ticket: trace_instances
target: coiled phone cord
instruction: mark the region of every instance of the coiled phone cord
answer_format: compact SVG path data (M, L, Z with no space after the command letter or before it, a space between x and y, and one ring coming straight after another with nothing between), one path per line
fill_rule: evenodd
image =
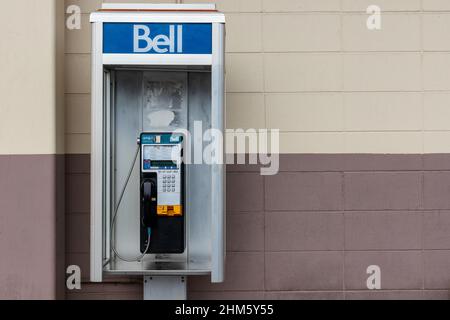
M114 232L117 220L117 218L120 206L133 171L140 151L140 146L138 145L134 159L123 188L122 189L118 202L114 209L114 213L111 225L111 248L117 257L121 260L128 262L137 262L143 259L147 253L150 247L151 232L151 228L148 228L148 237L147 246L143 254L137 257L133 258L128 258L121 256L118 252L115 247L114 240L114 236L115 232Z

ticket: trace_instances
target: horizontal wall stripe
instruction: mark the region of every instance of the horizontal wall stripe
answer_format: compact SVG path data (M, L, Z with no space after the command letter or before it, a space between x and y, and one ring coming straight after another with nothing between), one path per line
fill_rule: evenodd
M345 133L323 132L280 132L280 154L334 154L391 154L395 155L408 154L435 154L450 153L450 131L446 131L426 132L423 133L411 131L413 132L349 132ZM91 138L90 134L66 134L66 154L86 154L91 152ZM248 147L245 151L249 152Z
M450 154L409 154L398 155L376 154L280 154L280 172L329 172L344 171L353 172L376 171L390 172L393 171L450 171ZM70 173L90 173L90 154L66 154L66 170ZM237 160L232 159L237 155L227 155L227 170L231 172L256 172L260 171L260 165L251 165L247 159L245 165L240 165L236 164Z
M258 165L227 165L227 281L222 284L210 284L210 277L190 277L188 283L189 299L276 299L280 298L303 299L407 299L444 299L450 276L450 202L447 192L450 187L450 154L425 155L421 154L402 155L358 154L282 154L280 158L280 174L272 176L261 177ZM86 154L66 155L66 263L82 265L84 286L81 291L67 293L67 299L89 299L140 298L142 294L139 277L108 278L106 284L90 284L87 276L89 268L89 206L90 156ZM382 271L382 290L375 293L366 290L367 267L374 264L379 265Z

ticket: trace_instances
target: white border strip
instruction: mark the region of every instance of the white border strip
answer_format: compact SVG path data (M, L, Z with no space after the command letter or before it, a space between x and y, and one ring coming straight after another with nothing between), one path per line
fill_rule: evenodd
M212 55L204 54L186 54L182 55L172 54L103 54L103 64L106 65L212 65Z
M177 10L181 11L186 10L216 10L216 4L166 4L162 3L158 4L146 4L140 3L142 4L136 3L127 4L107 3L102 3L102 9L107 10Z
M211 282L218 283L224 282L225 278L226 242L226 218L225 214L226 210L226 184L225 165L215 164L212 167L212 190L214 190L211 195L212 202L211 233L211 242L212 246L211 259ZM225 81L224 77L225 71L225 58L224 53L225 39L224 37L225 29L223 24L213 24L213 55L212 78L212 105L211 124L212 128L225 132L225 121L226 117L225 102ZM225 147L226 142L222 143Z
M225 23L225 17L222 13L200 12L193 13L187 12L114 12L96 12L91 14L90 18L90 22L106 22L129 23L152 23L150 22L159 23Z
M103 24L101 23L93 25L92 46L92 85L91 89L92 123L91 135L92 143L91 166L91 218L90 259L90 278L91 282L102 282L103 278L103 181L103 76L102 53Z

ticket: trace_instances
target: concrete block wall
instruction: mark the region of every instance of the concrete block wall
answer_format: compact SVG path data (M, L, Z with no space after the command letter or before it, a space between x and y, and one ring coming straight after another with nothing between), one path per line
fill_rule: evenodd
M1 72L0 83L0 282L0 299L51 299L64 298L65 243L64 226L64 113L64 3L56 0L21 0L19 1L3 1L0 13L0 68Z
M450 13L445 4L429 1L377 1L382 10L382 30L370 32L365 26L367 1L227 1L218 1L218 7L227 13L227 69L228 127L233 128L279 128L282 132L282 153L448 153L450 145L446 142L450 125L445 119L448 114L446 106L450 101L450 84L447 71L450 67L450 47L444 40L450 19ZM101 1L72 1L65 4L79 4L83 12L81 30L66 31L66 92L67 124L66 131L67 153L90 153L89 129L90 59L90 38L89 13L100 6Z
M450 46L446 40L450 23L450 4L444 0L217 0L218 8L227 15L227 119L229 128L275 128L281 130L281 173L272 177L262 177L253 166L230 166L228 170L228 247L227 282L212 286L206 277L192 277L189 281L189 298L272 299L358 299L401 298L449 299L450 261L450 142ZM96 285L88 283L89 255L90 52L89 14L100 6L101 0L66 0L66 5L79 4L83 13L81 30L66 31L66 207L66 263L82 265L84 278L83 291L67 292L67 298L138 298L142 295L141 278L108 279L106 284ZM373 3L382 8L382 30L370 32L366 27L366 8ZM366 269L370 265L380 265L382 274L382 291L368 291Z

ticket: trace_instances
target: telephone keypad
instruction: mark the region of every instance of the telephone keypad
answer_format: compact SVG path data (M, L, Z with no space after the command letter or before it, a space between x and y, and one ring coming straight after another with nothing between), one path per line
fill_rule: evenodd
M165 193L173 193L177 192L177 182L176 175L169 171L164 171L160 172L161 176L159 180L161 184L161 189L159 190Z

